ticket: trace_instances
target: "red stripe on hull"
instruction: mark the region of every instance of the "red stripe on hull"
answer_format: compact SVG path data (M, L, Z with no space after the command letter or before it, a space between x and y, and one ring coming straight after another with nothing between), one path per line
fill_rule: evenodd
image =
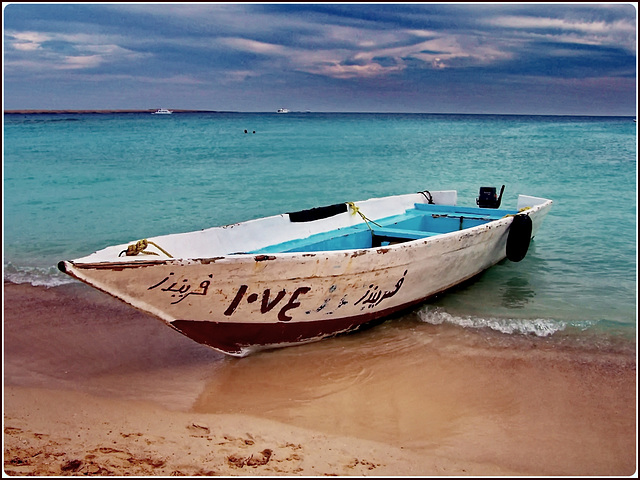
M275 348L281 345L310 342L355 330L363 325L383 318L406 309L412 305L405 305L401 307L380 312L351 317L317 321L299 322L264 323L241 323L183 320L175 320L170 324L176 329L193 340L234 356L243 356L252 351L268 348Z
M276 347L280 344L288 344L303 343L354 330L367 321L359 322L353 319L343 319L326 321L270 324L252 323L238 323L179 320L172 322L172 326L191 339L231 355L242 356L250 351L266 348Z

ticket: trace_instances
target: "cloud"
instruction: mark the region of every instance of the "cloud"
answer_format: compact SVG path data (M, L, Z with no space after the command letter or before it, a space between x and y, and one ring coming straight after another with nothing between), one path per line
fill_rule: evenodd
M220 40L220 42L232 48L243 51L263 55L274 55L283 56L287 54L287 49L281 45L272 44L264 42L243 38L225 38Z
M224 73L223 82L230 84L236 84L247 80L255 75L254 71L248 70L229 70Z
M278 98L278 105L298 90L305 101L317 95L325 108L334 95L346 95L334 103L342 108L354 101L353 91L369 98L397 98L403 92L422 92L426 80L432 88L424 91L426 96L440 85L446 91L474 89L481 83L495 87L509 81L542 83L531 74L548 80L552 91L555 79L635 77L636 15L627 6L531 4L206 4L124 4L13 4L5 9L4 60L6 92L22 91L26 99L42 85L60 79L57 89L75 100L87 84L96 92L114 82L127 83L131 99L139 87L141 99L151 90L163 91L168 97L194 84L201 93L193 103L216 97L217 92L226 91L225 101L235 102L236 98ZM15 104L21 100L10 92L4 96ZM99 93L87 94L87 102L100 97ZM617 84L609 79L601 83L604 88ZM598 89L595 80L584 87Z
M26 51L32 51L41 48L41 44L47 40L48 36L44 34L36 32L15 32L12 34L8 33L8 39L11 46L17 50Z
M217 52L228 49L260 57L249 62L239 59L243 66L249 65L252 73L235 76L241 78L257 77L279 71L302 72L338 79L375 78L399 73L407 68L408 62L415 68L438 70L472 64L485 64L510 58L512 53L494 44L474 42L471 34L441 31L425 28L384 28L385 16L364 20L343 10L321 11L317 9L311 13L305 8L298 13L286 8L253 8L243 5L208 6L186 8L152 9L142 6L122 6L123 10L141 12L169 19L169 14L177 16L180 21L187 20L197 26L197 30L209 29L213 33L194 39L191 43ZM187 43L179 38L171 38L173 43ZM236 35L227 35L232 30ZM244 72L248 69L237 69Z
M635 27L629 22L620 20L612 22L607 22L603 20L587 22L588 21L579 21L556 18L525 16L500 16L493 19L489 19L487 23L497 26L518 29L553 29L567 31L574 31L590 33L607 33L613 30L624 31L628 33L635 32Z
M434 69L441 69L446 68L446 64L438 57L437 57L432 60L431 64Z
M619 19L611 21L599 20L590 21L559 18L528 16L500 16L485 20L487 25L515 30L519 30L523 38L529 33L541 35L545 38L559 42L592 45L598 45L619 46L631 52L636 53L636 25L628 20ZM537 33L545 30L544 34Z
M81 69L97 67L104 62L103 56L98 55L84 55L80 56L68 56L63 58L63 62L58 64L56 68L63 69Z
M339 79L366 78L376 77L403 70L404 66L400 65L388 67L385 67L375 62L371 62L364 65L349 65L337 63L329 64L317 64L306 68L307 72Z
M165 60L171 50L188 49L178 63L185 66L189 63L201 69L206 65L228 78L248 78L280 72L302 72L338 79L374 78L395 74L410 69L440 70L497 64L516 58L518 51L527 51L527 43L540 41L572 44L601 45L609 38L611 43L635 32L635 26L627 20L591 21L528 15L509 15L498 9L475 7L463 12L461 8L407 7L407 11L369 5L358 6L303 6L224 4L136 5L102 5L106 13L140 18L143 30L129 30L114 24L97 28L95 34L52 33L44 32L13 32L9 47L24 54L23 59L9 58L7 67L29 66L32 70L39 60L44 68L78 70L117 65L129 65L133 68L143 60L156 64ZM165 22L169 28L160 32L156 26ZM158 48L164 43L169 47L165 53ZM29 58L28 52L38 53L38 57ZM229 49L237 55L233 60ZM225 63L214 59L229 59Z
M75 77L86 82L128 82L146 84L171 85L180 85L193 86L207 84L201 80L196 79L188 75L172 75L167 77L121 74L84 74L80 73Z
M10 69L23 68L31 71L40 70L44 72L54 70L78 70L95 68L102 65L113 64L125 62L129 63L141 60L145 55L122 47L114 43L100 43L107 41L113 41L113 39L107 39L99 35L41 32L27 31L23 32L7 31L5 35L6 46L5 51L6 57L4 67ZM20 56L12 55L12 50L20 53Z
M313 40L304 40L300 42L303 46L295 47L238 37L218 39L227 47L268 58L273 61L272 67L288 69L338 79L372 78L396 74L406 69L408 62L412 62L413 68L434 69L438 70L455 67L463 61L466 66L472 63L483 64L504 60L512 57L511 52L489 42L477 42L473 36L464 34L438 34L432 31L422 30L397 30L376 35L375 31L364 29L328 26L318 31ZM270 68L261 64L261 68Z

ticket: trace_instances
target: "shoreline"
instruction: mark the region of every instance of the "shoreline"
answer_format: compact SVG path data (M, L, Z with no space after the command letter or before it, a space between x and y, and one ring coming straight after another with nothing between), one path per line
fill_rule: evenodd
M625 350L601 351L574 346L559 349L542 340L503 343L501 336L482 336L463 329L412 322L410 318L384 324L362 333L235 360L195 343L156 320L82 284L48 288L4 282L4 409L5 475L63 475L368 476L637 475L637 391L636 356Z

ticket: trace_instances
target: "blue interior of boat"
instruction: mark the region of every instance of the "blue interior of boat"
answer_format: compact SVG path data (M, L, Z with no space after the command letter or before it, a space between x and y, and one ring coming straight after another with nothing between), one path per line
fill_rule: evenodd
M251 253L314 252L332 250L344 250L368 248L400 243L469 228L502 218L506 215L516 215L516 210L422 204L415 204L413 208L407 210L402 214L380 219L375 221L337 229L264 247Z

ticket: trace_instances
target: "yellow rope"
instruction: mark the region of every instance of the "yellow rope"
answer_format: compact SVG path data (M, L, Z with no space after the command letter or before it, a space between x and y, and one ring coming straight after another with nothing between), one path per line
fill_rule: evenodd
M360 211L359 207L354 204L356 203L351 202L347 202L348 206L352 210L351 214L354 215L359 214L369 229L372 230L369 224L369 222L379 227L381 227L381 225L380 225L368 218Z
M528 206L526 207L524 207L518 210L518 213L521 213L527 210L529 210L532 208ZM513 214L506 214L503 218L516 216Z
M135 256L140 253L150 255L158 255L157 253L144 250L149 246L147 245L152 245L159 249L163 253L168 257L173 258L173 256L166 251L157 244L146 239L142 239L134 244L129 245L126 250L122 251L119 256L122 256L123 252L127 256Z

